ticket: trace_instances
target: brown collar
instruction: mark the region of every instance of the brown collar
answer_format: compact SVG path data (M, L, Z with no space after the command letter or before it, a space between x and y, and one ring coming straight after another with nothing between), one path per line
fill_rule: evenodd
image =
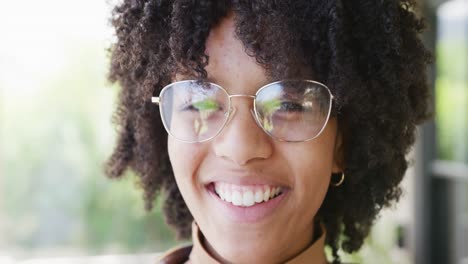
M202 244L202 237L203 235L199 229L195 221L192 225L192 232L193 246L184 246L173 249L164 254L157 263L162 264L219 264L219 262L212 257L206 250ZM284 263L287 264L317 263L318 264L327 263L324 251L324 247L326 234L324 227L321 225L321 235L307 248L293 258Z

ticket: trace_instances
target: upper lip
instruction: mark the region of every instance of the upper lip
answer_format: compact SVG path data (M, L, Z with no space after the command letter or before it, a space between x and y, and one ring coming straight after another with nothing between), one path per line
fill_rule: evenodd
M274 177L278 174L261 174L250 172L244 171L246 172L237 172L227 171L229 172L223 171L224 172L217 171L216 174L211 177L209 176L205 178L204 185L208 185L215 182L223 182L236 185L244 186L251 185L267 185L286 188L290 186L283 181L285 180L277 179L280 177Z

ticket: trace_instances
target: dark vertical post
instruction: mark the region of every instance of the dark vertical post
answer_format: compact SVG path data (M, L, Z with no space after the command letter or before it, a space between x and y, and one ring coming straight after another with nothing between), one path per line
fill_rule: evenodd
M419 138L416 147L415 152L417 163L415 169L415 204L414 247L415 264L429 264L446 263L437 261L433 257L432 251L433 246L431 241L436 239L433 235L434 225L435 224L432 220L432 205L435 197L432 196L433 180L431 173L431 163L435 156L435 127L434 120L430 120L419 128ZM421 3L423 10L423 15L426 19L429 27L424 36L423 35L425 44L431 51L435 52L436 28L436 17L434 8L427 2ZM431 65L428 71L429 82L432 88L432 94L434 94L435 72L435 66ZM431 105L434 106L434 97L432 99Z

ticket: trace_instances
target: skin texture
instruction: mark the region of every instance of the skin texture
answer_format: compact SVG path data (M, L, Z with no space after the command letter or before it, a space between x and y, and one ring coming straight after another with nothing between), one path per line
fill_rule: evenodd
M250 112L253 100L249 98L235 98L232 106L238 110L223 131L214 139L204 143L188 144L169 137L168 144L169 155L178 187L185 201L206 239L207 248L220 260L236 263L272 263L285 261L301 251L310 244L314 235L314 218L328 190L331 173L341 171L335 161L335 141L337 137L337 126L336 119L331 119L322 134L312 141L297 143L279 142L268 136L255 122ZM206 43L206 54L211 58L206 68L209 78L224 87L232 94L255 94L258 88L269 82L264 68L259 65L254 58L245 53L242 42L235 37L234 16L230 15L211 31ZM215 207L213 198L209 194L206 188L207 184L218 181L246 184L253 180L287 187L286 197L272 215L260 221L252 223L237 223L230 220Z
M221 80L214 80L231 91L253 94L258 87L266 82L294 77L315 80L327 85L335 97L332 112L339 141L340 167L347 175L342 185L336 189L317 182L314 186L325 185L328 189L318 211L315 204L305 210L316 223L322 223L326 230L326 243L331 249L333 263L340 263L338 251L353 252L361 247L381 209L393 205L401 195L400 183L410 162L406 156L415 141L416 126L431 116L428 101L430 95L425 73L427 64L431 62L431 56L418 37L424 27L423 21L415 16L416 4L411 0L331 0L297 0L291 1L251 0L124 0L113 10L111 21L115 29L116 41L111 47L110 81L118 83L121 88L114 118L117 128L118 137L115 148L106 166L106 173L111 178L122 178L127 170L133 171L142 190L146 209L151 210L156 198L161 200L168 225L173 226L180 238L190 238L193 217L177 186L168 153L168 136L162 124L158 107L150 102L150 97L159 95L162 88L172 82L177 76L207 80L209 74ZM234 13L235 36L242 43L245 50L265 71L247 82L244 75L223 77L223 72L214 73L215 69L207 67L217 63L206 51L208 34L230 13ZM197 178L207 180L203 166L212 164L214 157L225 162L235 160L241 164L249 148L230 154L226 149L236 146L229 140L240 126L251 128L253 120L248 112L249 102L247 98L235 98L234 102L239 109L219 139L221 150L213 146L195 156L198 160L187 162L195 167L184 169L183 174L190 175L194 194ZM294 147L282 148L280 143L268 147L272 159L283 159L286 165L297 168L289 163L285 154ZM253 138L248 138L240 131L238 137L249 142L255 139L262 143L267 142L252 127ZM293 186L298 186L279 168L276 176ZM315 155L301 158L304 166L309 163L314 164ZM329 163L323 170L332 173L333 169ZM254 159L249 162L259 164L262 159ZM331 179L336 181L340 178L332 175ZM260 175L268 178L268 172ZM293 179L300 175L294 172Z

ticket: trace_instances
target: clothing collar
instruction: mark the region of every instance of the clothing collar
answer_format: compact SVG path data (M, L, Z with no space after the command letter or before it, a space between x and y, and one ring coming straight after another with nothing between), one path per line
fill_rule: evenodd
M321 224L321 235L310 245L300 253L291 259L284 263L287 264L297 264L310 263L323 264L327 263L324 251L324 247L326 234L325 228ZM207 251L203 245L202 241L203 239L203 235L200 230L197 224L194 221L192 224L192 233L193 247L189 257L189 260L185 263L196 264L219 264L219 262L212 257Z

